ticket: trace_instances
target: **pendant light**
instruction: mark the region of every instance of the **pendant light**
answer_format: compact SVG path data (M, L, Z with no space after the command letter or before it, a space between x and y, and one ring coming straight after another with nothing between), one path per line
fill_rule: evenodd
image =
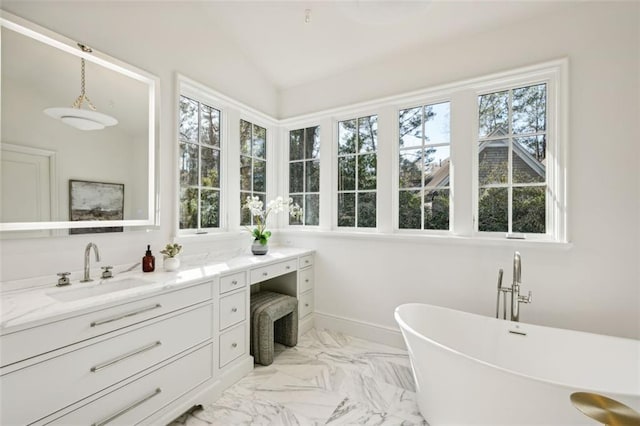
M97 112L95 107L86 95L85 84L85 59L81 57L81 92L74 102L71 108L67 107L57 107L44 109L44 113L52 117L60 120L64 123L81 130L99 130L103 129L107 126L112 126L118 123L116 119L108 115ZM81 50L88 53L92 52L91 48L79 43L78 44ZM81 108L86 101L88 109Z

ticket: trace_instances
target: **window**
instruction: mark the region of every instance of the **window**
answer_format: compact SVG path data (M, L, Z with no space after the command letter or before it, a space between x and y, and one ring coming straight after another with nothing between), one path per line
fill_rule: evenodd
M398 215L398 228L406 229L450 230L450 102L445 102L413 108L400 110L398 116L399 142L398 168L399 172Z
M478 155L478 190L477 231L484 232L520 233L543 234L547 233L547 133L547 83L543 83L483 94L478 97L479 136Z
M221 191L220 166L221 151L220 138L220 111L196 100L180 95L179 112L179 180L180 188L179 229L183 230L190 229L196 230L220 227L220 195Z
M253 225L253 219L249 210L241 208L245 203L248 196L252 197L256 196L266 205L266 128L261 127L244 120L240 120L240 185L241 225Z
M319 143L319 126L308 128L290 131L289 136L289 196L299 205L303 208L303 216L299 218L290 217L289 221L290 225L319 225L319 178L320 174Z
M338 151L337 162L338 166L337 223L339 227L376 228L377 146L377 135L378 115L364 117L339 122L338 129Z

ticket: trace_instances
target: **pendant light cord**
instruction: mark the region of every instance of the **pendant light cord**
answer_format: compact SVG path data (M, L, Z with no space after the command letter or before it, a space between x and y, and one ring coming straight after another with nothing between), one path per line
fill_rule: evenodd
M96 107L92 103L86 95L85 84L85 59L81 57L81 93L79 97L75 100L72 106L73 108L80 109L84 101L86 101L88 105L91 110L96 111Z

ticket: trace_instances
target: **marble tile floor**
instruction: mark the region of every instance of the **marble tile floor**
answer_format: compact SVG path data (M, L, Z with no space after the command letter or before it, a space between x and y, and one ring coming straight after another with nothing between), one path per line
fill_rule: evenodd
M203 408L196 408L172 422L169 426L244 425L427 425L417 408L414 381L406 351L353 337L332 331L312 329L300 338L297 347L289 348L276 344L274 362L268 367L257 365L250 374L225 391L216 402Z

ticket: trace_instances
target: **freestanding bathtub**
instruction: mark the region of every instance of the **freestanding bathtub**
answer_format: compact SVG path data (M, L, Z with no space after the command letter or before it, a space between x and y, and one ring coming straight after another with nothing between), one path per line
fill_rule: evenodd
M640 341L507 321L425 304L410 303L396 307L395 316L407 345L416 383L419 410L431 426L450 425L593 425L598 423L580 413L571 403L570 396L573 392L584 391L602 394L640 411Z

